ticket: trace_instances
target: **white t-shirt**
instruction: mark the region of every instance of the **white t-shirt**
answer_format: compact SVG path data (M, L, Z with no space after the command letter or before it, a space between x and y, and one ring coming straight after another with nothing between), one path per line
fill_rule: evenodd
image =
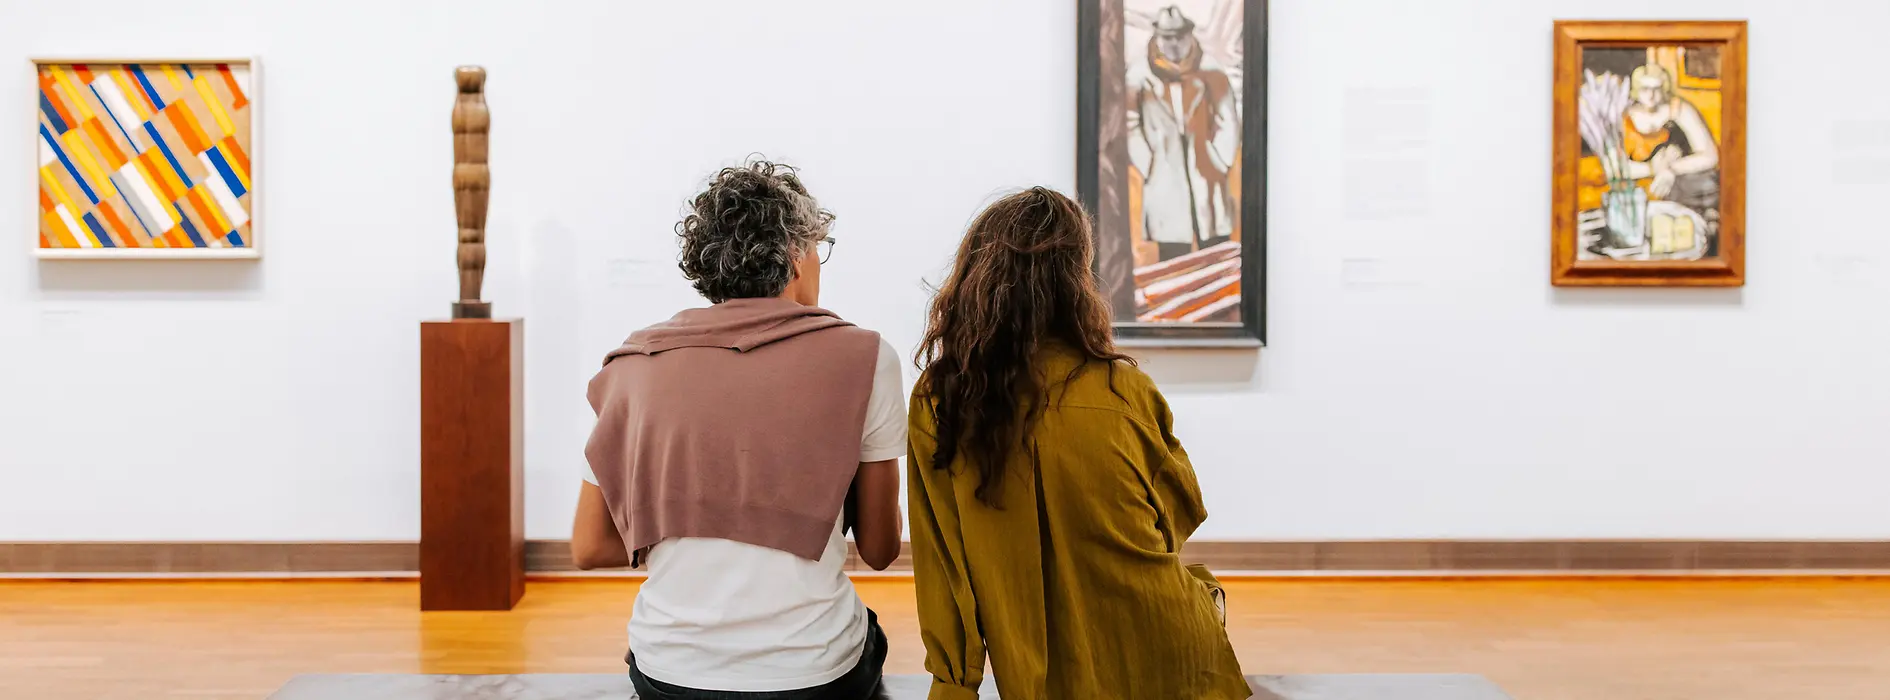
M693 689L757 692L810 688L835 680L859 663L868 629L865 608L843 570L847 550L840 516L818 563L778 550L723 539L677 538L655 544L644 562L649 574L639 591L628 626L629 644L639 671L656 680ZM874 462L903 457L907 450L905 405L898 354L882 340L864 427L860 462ZM584 481L597 483L586 465Z

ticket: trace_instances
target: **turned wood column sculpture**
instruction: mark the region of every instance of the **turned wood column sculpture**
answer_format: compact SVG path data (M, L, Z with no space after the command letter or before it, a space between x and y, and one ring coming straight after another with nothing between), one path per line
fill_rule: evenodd
M490 117L483 93L485 70L477 66L460 66L455 71L458 92L452 115L454 160L453 182L458 228L457 262L459 273L459 300L453 304L452 318L491 318L491 304L480 299L486 255L484 243L490 176L487 160Z
M523 446L524 336L523 319L493 319L490 303L480 299L485 257L484 234L490 178L487 164L489 115L483 97L484 69L467 65L456 69L457 97L452 116L455 161L453 179L457 221L458 300L452 304L452 320L422 321L420 341L420 475L421 479L420 602L422 610L510 610L524 593Z

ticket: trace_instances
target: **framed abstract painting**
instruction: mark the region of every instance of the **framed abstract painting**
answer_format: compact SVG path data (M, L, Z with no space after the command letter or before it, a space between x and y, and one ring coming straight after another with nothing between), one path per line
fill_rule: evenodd
M1265 340L1267 0L1078 0L1078 192L1096 222L1096 268L1102 289L1112 305L1117 337L1127 344L1257 346Z
M35 252L40 258L256 258L260 253L257 225L257 143L254 59L142 60L34 59L36 180L37 188Z
M1745 276L1746 23L1742 21L1680 22L1622 22L1564 21L1555 23L1551 282L1559 286L1741 286Z

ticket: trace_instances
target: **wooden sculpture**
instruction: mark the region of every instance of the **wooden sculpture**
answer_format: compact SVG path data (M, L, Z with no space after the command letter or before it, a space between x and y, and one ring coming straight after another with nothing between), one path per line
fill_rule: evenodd
M459 300L453 304L453 319L491 319L491 304L480 299L486 255L484 239L490 179L488 160L488 137L490 117L483 93L485 70L477 66L460 66L455 71L458 93L452 114L453 146L455 163L453 175L458 231Z

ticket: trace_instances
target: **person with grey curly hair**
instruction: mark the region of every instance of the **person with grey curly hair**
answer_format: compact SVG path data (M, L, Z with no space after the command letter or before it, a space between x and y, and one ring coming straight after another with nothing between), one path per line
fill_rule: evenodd
M676 228L681 250L679 267L698 292L714 304L733 299L779 296L798 281L796 301L812 306L818 298L820 264L829 255L835 240L827 234L835 216L818 206L791 167L760 161L743 168L724 168L690 204L690 210ZM818 259L809 254L818 251Z
M669 320L639 331L609 355L587 391L598 420L585 449L590 471L584 475L571 544L578 567L648 566L628 627L630 678L646 700L729 698L776 700L871 698L878 686L887 649L885 635L843 571L850 529L862 560L881 571L900 553L899 460L908 447L898 355L882 338L818 306L821 266L832 255L831 214L820 208L792 167L758 160L719 171L692 200L677 227L680 272L712 306L682 311Z

